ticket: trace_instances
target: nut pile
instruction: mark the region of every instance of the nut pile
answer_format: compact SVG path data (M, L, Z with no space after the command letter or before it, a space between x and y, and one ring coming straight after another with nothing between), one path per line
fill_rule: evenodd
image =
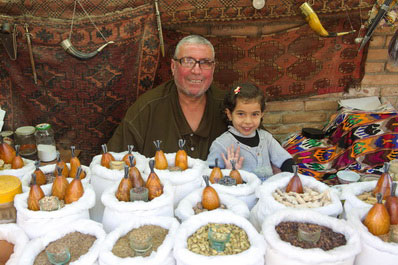
M199 202L193 207L194 213L195 215L202 212L208 211L207 209L203 208L203 206L201 202ZM219 208L222 209L227 209L226 205L222 204L221 203Z
M327 205L331 203L330 195L328 189L321 193L313 189L304 186L304 192L301 194L295 192L291 192L287 193L277 188L272 194L276 201L288 207L299 208L313 208L322 207Z
M188 250L198 254L207 256L226 255L232 255L240 253L250 248L250 243L247 235L245 231L241 228L233 224L220 224L210 223L201 227L193 234L187 239ZM225 250L221 252L218 252L210 247L210 243L208 237L208 232L211 226L213 230L216 226L220 229L226 229L231 233L229 242L225 246Z
M374 205L377 201L376 197L373 195L372 191L368 191L366 192L361 193L363 194L357 195L357 198L361 200L366 203ZM386 200L382 200L383 204L385 201Z

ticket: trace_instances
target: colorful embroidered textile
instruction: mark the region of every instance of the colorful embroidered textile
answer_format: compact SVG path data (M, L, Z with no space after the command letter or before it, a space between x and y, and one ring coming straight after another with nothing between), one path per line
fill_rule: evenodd
M56 135L56 142L67 148L72 145L81 150L81 161L87 165L93 156L101 153L101 144L106 143L128 108L139 95L152 87L157 66L159 51L159 43L153 6L149 4L140 7L93 18L96 25L109 41L115 41L89 60L80 60L65 52L60 45L61 41L68 38L71 24L69 20L0 16L0 21L7 21L12 25L16 22L18 33L18 57L14 62L9 58L4 50L0 50L0 106L7 111L4 129L13 130L22 125L34 125L45 122L52 124ZM71 42L77 50L88 53L95 50L105 42L90 21L86 18L74 21ZM32 38L32 45L38 80L38 84L34 85L31 65L23 25L27 20Z
M331 121L328 126L324 129L328 136L321 140L309 139L300 134L296 134L286 141L283 146L291 154L298 165L301 173L312 176L320 180L330 184L337 184L335 172L344 169L350 169L366 175L380 175L384 163L398 158L398 111L393 111L374 113L342 109Z

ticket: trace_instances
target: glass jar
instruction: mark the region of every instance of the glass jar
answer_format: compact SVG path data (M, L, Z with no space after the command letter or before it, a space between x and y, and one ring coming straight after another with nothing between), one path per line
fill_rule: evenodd
M19 152L21 156L29 156L34 155L37 151L36 147L35 132L35 127L31 126L24 126L17 128L15 132L15 144L20 146Z
M56 147L53 130L50 124L46 123L43 123L36 126L35 138L38 152L38 156L39 160L43 162L47 162L52 161L56 159Z

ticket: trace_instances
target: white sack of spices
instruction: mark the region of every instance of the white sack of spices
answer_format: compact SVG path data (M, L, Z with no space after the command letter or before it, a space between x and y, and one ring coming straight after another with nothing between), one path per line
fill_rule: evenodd
M264 255L266 251L266 244L264 239L251 224L248 220L229 211L217 210L206 212L191 217L181 224L177 232L177 236L175 240L174 249L174 256L178 265L218 265L222 264L231 265L235 264L254 265L264 265ZM239 227L245 231L248 237L250 244L250 248L238 254L232 255L206 256L194 253L188 249L187 239L201 227L207 225L208 223L233 224Z
M268 216L262 225L262 233L268 245L267 252L265 256L265 264L270 265L347 265L354 264L355 256L361 251L360 240L358 232L349 225L346 221L331 217L311 210L301 209L285 209ZM320 248L305 249L293 246L290 242L282 241L275 228L278 224L286 221L301 222L312 223L327 227L331 229L335 232L343 234L347 240L346 244L327 251L325 251Z
M255 193L256 188L261 185L261 180L253 173L243 170L239 170L239 171L244 182L246 183L233 186L227 186L215 183L211 185L220 193L224 193L235 197L245 202L250 211L256 203L257 199ZM223 176L229 176L231 169L221 169ZM211 172L211 169L207 169L203 174L210 176ZM202 186L205 186L205 183L202 178Z
M92 174L91 184L96 194L96 202L94 207L90 209L90 213L91 219L96 220L94 221L102 222L104 207L101 201L101 196L104 191L111 186L116 183L120 182L124 175L124 170L109 169L105 167L101 166L101 162L102 154L99 155L95 156L89 166ZM142 174L145 168L148 164L149 159L142 155L137 152L131 152L134 156L136 163L136 167ZM129 151L119 152L121 153L108 152L113 155L115 159L120 161Z
M154 169L155 172L161 180L165 180L170 181L174 188L174 207L176 208L181 199L182 199L193 191L201 186L202 176L203 172L206 167L205 161L199 159L195 159L188 156L188 169L181 171L171 171L167 169L164 170ZM169 167L175 167L175 159L176 153L166 153L165 156L167 160ZM145 175L150 173L149 163L145 170Z
M35 168L34 162L35 161L23 158L22 158L24 162L24 166L22 168L16 169L6 169L0 170L0 174L3 175L12 175L17 177L22 180L24 175L30 172L33 172Z
M182 221L184 221L195 214L193 208L199 201L200 203L202 199L202 195L204 187L194 191L183 199L179 203L175 211L175 216L179 218ZM224 211L231 211L236 214L244 217L248 220L249 214L249 210L246 204L242 201L234 197L227 194L217 193L220 199L220 203L225 205L227 209ZM213 184L210 185L213 186Z
M89 249L87 253L81 256L76 260L74 262L70 262L69 265L92 265L96 264L99 254L100 249L105 239L106 235L105 231L103 229L101 224L91 220L83 219L78 219L74 221L57 228L51 231L42 236L32 240L27 244L19 263L21 265L33 265L35 260L40 253L52 242L64 237L68 234L74 232L79 232L83 234L91 235L97 237L93 244Z
M373 191L376 186L377 181L367 181L365 182L361 182L349 184L343 191L343 195L345 199L344 206L345 215L346 215L354 209L360 208L364 208L368 210L372 207L372 205L363 201L356 196L359 195L365 192Z
M6 265L18 265L21 257L24 251L26 245L29 241L29 239L26 234L18 225L12 223L10 224L0 224L0 240L3 240L14 245L13 250L13 252L9 258L6 263Z
M376 264L391 265L396 265L398 260L398 244L385 242L378 237L370 233L367 228L362 222L368 213L368 209L364 208L359 209L353 209L347 213L347 219L350 225L359 232L362 250L357 256L355 262L356 265L372 265Z
M21 194L17 194L14 199L14 205L17 211L17 224L23 229L30 239L36 238L42 236L52 229L57 229L69 224L71 222L78 219L90 219L89 213L89 209L95 205L95 193L90 184L83 184L84 192L82 196L76 201L70 204L65 204L64 208L54 211L32 211L28 209L27 201L30 192L26 192ZM44 194L48 196L51 195L51 186L42 187Z
M160 216L144 216L143 218L126 221L108 234L102 246L100 253L99 260L99 265L171 265L175 264L172 251L177 231L180 224L178 222L175 218ZM121 258L113 254L112 250L118 239L124 236L133 229L138 228L145 225L156 225L169 230L162 244L158 247L157 251L153 251L148 257L143 257L139 256L135 257Z
M157 197L152 200L147 202L141 201L129 202L119 201L115 196L119 183L117 183L104 191L101 197L101 201L105 206L102 223L103 223L105 231L109 232L111 231L121 224L132 219L139 219L143 216L167 216L172 217L174 216L173 197L174 196L173 192L174 190L170 182L164 180L161 182L163 186L163 193L161 196ZM143 177L146 182L147 176L144 175Z
M259 199L259 200L254 210L253 208L250 214L250 220L256 219L252 223L255 225L262 224L266 217L275 212L286 208L293 209L295 208L288 207L274 199L273 193L278 189L284 191L294 173L284 172L278 174L280 177L275 180L263 182L261 186L256 189L256 195ZM321 193L328 190L331 201L330 203L324 206L310 209L320 213L335 217L337 217L343 210L342 204L336 191L332 189L327 185L315 179L315 178L299 174L303 187L306 187ZM255 226L260 231L261 227Z

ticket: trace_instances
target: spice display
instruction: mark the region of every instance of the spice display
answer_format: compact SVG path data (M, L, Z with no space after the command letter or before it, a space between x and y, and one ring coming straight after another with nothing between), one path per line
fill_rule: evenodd
M388 212L390 216L390 224L393 225L397 225L398 223L398 198L396 195L396 193L397 183L393 182L395 183L392 183L391 194L386 200L385 205Z
M126 165L125 164L124 171L124 176L121 180L115 194L116 198L120 201L124 201L126 202L130 201L130 191L133 187L133 184L130 178L129 177L129 167Z
M149 238L151 238L151 242L152 244L151 248L143 253L143 256L149 256L153 251L157 251L158 248L163 242L168 233L168 229L166 229L160 226L154 225L144 225L140 227L133 229L123 236L118 239L113 247L112 252L115 256L122 258L133 257L137 256L137 254L133 249L130 244L130 239L138 239L138 241L145 241Z
M81 163L79 159L76 157L75 152L75 146L71 146L71 152L70 165L69 176L70 178L74 178L76 177L76 173L78 168L81 167ZM80 179L84 179L85 177L85 173L82 169L81 171L81 175L79 177Z
M163 150L162 151L160 147L161 141L159 140L157 140L153 142L156 148L155 158L155 168L160 170L167 169L168 167L168 163L164 153Z
M304 192L300 194L295 192L284 192L280 189L276 189L272 194L275 200L280 203L288 207L299 208L313 208L322 207L327 205L331 203L331 198L328 190L326 190L322 193L308 187L304 187Z
M390 196L391 191L390 191L392 180L392 179L389 173L388 174L389 168L389 163L385 162L384 165L384 171L377 182L375 189L373 191L373 195L375 195L380 192L383 196L384 201L388 196Z
M84 192L84 189L80 179L81 174L82 170L80 166L77 169L75 178L72 181L68 186L65 193L65 203L68 204L72 203L78 200L79 200L79 198L83 196Z
M11 164L11 168L14 169L18 169L23 167L24 166L24 162L22 158L19 154L19 147L21 146L17 145L15 147L16 152L16 156L13 159Z
M243 182L242 178L239 172L236 168L235 165L236 165L236 161L232 160L230 161L232 165L232 169L229 174L230 177L236 180L236 184L239 185L237 184L242 184Z
M107 149L107 145L106 144L102 144L101 146L103 153L101 159L101 166L103 166L107 168L110 168L110 163L111 161L115 161L115 159L112 154L109 153Z
M302 183L299 176L298 175L298 166L294 164L293 169L294 173L293 176L288 183L285 191L288 193L291 192L293 192L301 194L303 193L303 188Z
M48 244L43 251L41 251L34 261L34 265L52 265L48 259L46 251L53 253L58 253L62 252L66 249L68 249L70 254L70 259L68 264L78 260L81 256L86 254L89 250L97 238L95 236L78 232L72 232Z
M64 202L59 200L58 197L54 196L46 196L39 200L40 210L43 211L53 211L58 210L64 207Z
M214 184L214 183L218 183L219 181L223 176L222 172L219 166L218 165L218 158L215 158L215 165L212 170L209 178L210 182Z
M46 177L42 170L40 168L40 161L36 160L34 164L35 165L35 169L34 173L36 176L36 183L39 185L43 185L47 183Z
M220 200L218 195L215 189L209 185L209 177L207 176L203 176L203 178L206 184L206 186L203 190L202 195L202 199L201 203L203 207L204 208L208 210L212 210L216 209L220 207Z
M56 168L57 172L56 176L52 185L52 190L51 194L54 196L55 196L60 200L64 200L66 192L67 186L68 188L69 183L66 178L63 174L63 168L62 168L57 165Z
M3 136L0 135L0 160L1 158L4 162L4 164L11 164L12 162L12 161L16 155L16 152L14 148L7 143L3 141Z
M331 229L325 226L315 224L287 221L289 222L282 222L277 225L275 229L282 241L288 242L294 246L306 249L315 248L320 248L325 251L327 251L346 244L347 242L345 237L342 233L335 232ZM307 225L307 230L311 229L313 231L320 229L320 233L319 240L315 241L305 240L300 240L298 233L299 226L303 227L301 224Z
M143 179L139 170L134 166L130 166L129 171L129 176L132 182L134 188L144 187L145 185L145 183ZM134 156L130 156L129 158L130 162L129 164L134 164L133 159L134 161Z
M188 157L186 151L183 149L186 142L185 140L181 139L179 139L178 142L179 149L176 154L175 159L175 166L180 168L182 170L186 170L188 167Z
M57 160L55 169L54 170L54 175L56 176L58 174L57 167L62 168L62 174L66 179L69 175L69 169L65 162L61 159L60 153L57 150L56 156L56 160Z
M224 255L231 255L238 254L250 248L250 243L247 235L245 231L241 228L234 224L222 224L210 223L206 225L201 227L187 239L187 246L188 250L198 254L207 256ZM224 251L218 251L210 246L209 233L210 228L216 231L222 231L229 232L230 236L229 240L225 245Z
M154 171L155 160L150 160L149 162L149 166L151 171L147 179L145 186L148 190L148 199L151 200L162 195L163 193L163 186L160 181L159 177L157 175Z
M236 179L232 178L228 176L224 176L220 179L219 179L217 183L221 185L228 186L235 186L236 184ZM241 183L243 184L246 182Z
M199 202L193 207L194 213L195 215L202 212L208 211L208 209L204 208L201 202ZM219 208L222 209L227 209L227 206L226 205L221 203Z
M11 169L12 165L11 164L7 164L3 161L5 160L0 159L0 170L6 170Z
M40 209L40 207L39 200L43 198L45 195L43 191L40 186L36 182L36 175L34 172L32 175L32 183L33 183L30 189L27 202L28 208L30 210L35 211L39 211Z
M127 164L123 161L117 160L113 160L115 161L110 161L109 164L109 169L114 170L123 170L125 165Z
M389 232L390 224L390 217L386 208L382 202L382 197L383 197L382 193L377 193L376 197L377 199L377 203L373 205L373 206L369 211L366 216L364 221L364 225L368 228L369 232L376 236L385 234Z
M127 166L132 167L136 165L136 160L135 162L134 155L132 154L134 146L135 145L127 145L128 151L128 153L122 158L122 162L123 160ZM130 160L130 157L133 157L133 160ZM132 161L133 163L130 162Z

